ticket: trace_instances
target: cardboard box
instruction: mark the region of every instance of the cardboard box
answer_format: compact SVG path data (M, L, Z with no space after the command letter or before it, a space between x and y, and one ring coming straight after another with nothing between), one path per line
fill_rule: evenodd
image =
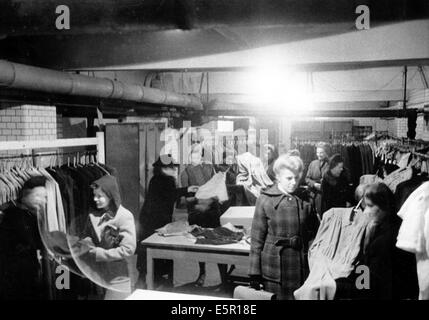
M250 230L251 228L253 218L255 209L255 206L238 206L236 207L231 207L220 217L220 221L221 225L223 225L229 222L235 226L241 226L245 229Z

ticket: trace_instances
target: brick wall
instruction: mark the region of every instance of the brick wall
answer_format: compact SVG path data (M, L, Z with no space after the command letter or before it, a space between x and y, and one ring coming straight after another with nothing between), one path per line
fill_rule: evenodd
M396 121L396 136L399 137L407 137L408 127L408 123L407 118L400 118L393 120Z
M56 106L50 106L19 105L7 103L0 103L0 141L46 140L50 140L57 139L57 123ZM15 151L10 151L6 152L2 152L2 154L28 153L29 152Z
M429 141L429 125L426 124L424 119L423 115L420 115L417 120L416 135L416 139L422 139L426 141Z
M58 114L56 119L57 127L57 139L62 139L64 138L63 123L63 118L61 114Z
M394 119L389 121L389 134L399 137L407 137L408 125L407 118L400 118ZM417 119L416 134L416 139L421 139L429 141L429 127L425 123L424 118L421 114Z

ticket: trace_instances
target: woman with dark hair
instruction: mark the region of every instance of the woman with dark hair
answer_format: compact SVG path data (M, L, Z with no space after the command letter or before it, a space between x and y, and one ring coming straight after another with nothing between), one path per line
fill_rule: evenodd
M153 164L153 171L154 175L150 181L147 195L139 216L140 229L139 236L139 243L154 233L156 229L160 228L171 222L175 203L181 196L191 196L198 190L198 186L193 186L177 188L177 178L178 174L177 169L178 165L173 163L170 154L160 158ZM140 273L140 281L141 287L145 288L146 264L146 250L138 246L138 259L137 266ZM164 260L155 260L156 279L170 271L171 265L169 262L165 263Z
M364 214L368 220L368 225L361 250L356 269L369 273L368 286L361 289L356 288L356 276L362 274L362 271L353 273L351 277L347 279L337 279L337 299L345 298L372 299L416 299L418 296L418 284L416 266L414 255L397 248L395 244L401 222L396 214L394 196L391 190L383 183L376 183L368 186L365 190L364 201Z
M364 297L374 299L395 299L418 298L418 284L415 259L413 255L395 247L396 240L401 222L395 211L395 202L394 196L390 189L383 183L376 183L368 187L365 191L364 202L365 200L365 208L364 212L369 220L369 229L365 239L363 253L362 264L368 267L370 272L370 289L364 293Z
M335 154L330 158L327 171L323 176L321 185L322 199L322 208L321 215L332 207L350 207L353 201L352 194L351 185L347 171L344 167L344 161L339 154Z
M134 255L136 247L136 230L133 214L122 205L119 187L116 178L110 175L106 175L92 183L91 187L93 190L93 198L96 209L89 213L87 225L82 235L86 244L89 248L89 256L82 257L83 260L78 262L79 267L83 266L80 262L85 262L90 268L83 271L88 276L97 283L101 283L108 288L104 299L119 299L125 297L131 293L132 287L129 269L129 259Z

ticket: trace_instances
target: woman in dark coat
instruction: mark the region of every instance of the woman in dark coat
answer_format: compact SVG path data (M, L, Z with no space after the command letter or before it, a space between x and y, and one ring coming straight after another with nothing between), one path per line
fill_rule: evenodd
M38 225L38 219L40 223L42 208L46 207L47 193L45 186L46 182L46 177L37 177L33 177L26 181L23 187L21 196L16 206L12 205L5 210L3 219L0 224L0 300L38 300L47 298L40 274L40 267L37 255L37 250L43 250L43 245Z
M364 213L369 220L369 224L356 269L358 270L359 266L366 266L369 273L368 286L364 287L359 290L356 286L356 277L362 275L362 272L355 272L348 278L336 279L337 285L336 299L369 299L373 300L414 299L418 299L418 282L415 257L412 253L406 252L396 247L396 240L401 222L396 214L394 196L390 189L384 183L376 183L369 186L365 189L364 204L365 206ZM364 284L362 280L360 284Z
M344 160L338 153L330 157L328 170L323 177L321 186L322 198L322 209L321 214L334 207L350 207L352 202L354 201L351 185L348 172L346 168L344 168Z
M169 155L165 157L161 157L153 164L154 170L154 175L150 181L147 195L139 216L140 231L139 234L139 243L154 233L156 229L160 228L171 222L175 203L181 196L191 196L198 190L198 186L190 186L181 188L177 188L176 184L177 174L177 165L172 162ZM146 274L146 252L139 244L138 255L138 268L140 272L140 279L144 282ZM168 269L169 267L164 268L159 265L166 265L157 261L158 265L154 267L157 272L162 273L161 269Z
M308 243L315 231L312 227L309 204L304 202L294 194L303 171L303 164L301 159L295 156L281 155L274 164L274 171L276 175L277 183L268 189L263 191L257 201L251 232L250 268L251 286L257 288L262 284L266 290L275 293L278 299L293 299L293 292L303 284L308 274L308 266L306 256L308 248Z

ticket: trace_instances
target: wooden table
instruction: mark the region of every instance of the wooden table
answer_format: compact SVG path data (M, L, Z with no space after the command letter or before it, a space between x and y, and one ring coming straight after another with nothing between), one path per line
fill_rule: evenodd
M222 245L211 245L195 244L195 240L184 236L177 236L165 237L154 234L141 242L147 249L147 274L146 279L147 289L151 290L154 289L154 278L153 259L157 259L180 260L180 259L193 260L199 262L203 262L225 264L248 267L249 263L249 259L250 245L246 243L241 243Z

